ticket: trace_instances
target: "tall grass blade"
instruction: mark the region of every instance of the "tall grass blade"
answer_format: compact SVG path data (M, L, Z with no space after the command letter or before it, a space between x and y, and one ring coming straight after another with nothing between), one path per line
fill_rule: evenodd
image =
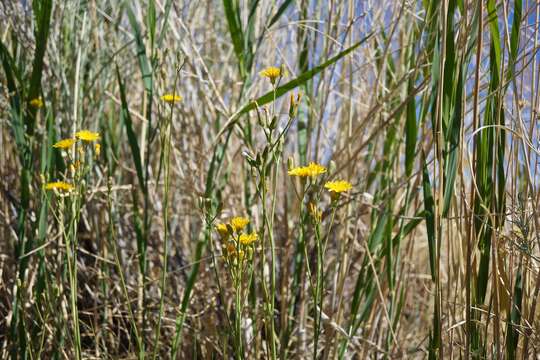
M134 164L136 171L139 185L144 192L146 189L146 184L144 175L142 162L140 154L140 149L135 131L134 132L133 124L129 110L125 92L125 88L118 67L116 69L117 80L119 85L121 101L121 109L122 107L121 116L122 122L125 126L127 134L129 146L130 146Z

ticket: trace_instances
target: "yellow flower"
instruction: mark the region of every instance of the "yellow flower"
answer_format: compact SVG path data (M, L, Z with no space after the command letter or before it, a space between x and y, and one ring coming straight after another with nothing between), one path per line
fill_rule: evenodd
M311 162L310 163L307 167L307 173L309 174L307 175L312 177L320 175L326 172L326 168L324 166Z
M216 225L216 229L217 231L220 235L222 239L226 239L227 238L229 234L227 225L222 223Z
M288 174L292 176L307 177L314 177L322 174L326 172L326 168L324 166L311 162L310 162L308 166L294 168L288 171Z
M252 233L250 234L241 234L239 238L239 242L243 245L250 245L258 239L258 237L257 233Z
M182 98L180 95L168 93L169 94L165 94L160 98L164 101L168 103L173 103L178 102L182 100Z
M307 167L297 167L288 171L288 174L291 176L307 177Z
M351 183L347 181L343 180L339 180L337 181L331 181L327 182L324 186L329 191L333 193L340 194L340 193L349 191L352 187Z
M266 68L260 72L260 76L267 77L271 82L273 84L275 83L276 79L282 75L281 69L277 67L272 66Z
M64 139L57 142L52 146L55 148L66 149L71 147L76 141L76 139L70 138L66 139Z
M249 219L244 217L235 217L233 218L232 218L230 223L234 231L238 232L243 230L249 223Z
M100 137L99 133L90 131L88 130L81 130L75 134L77 138L81 140L90 142L99 140Z
M29 102L31 106L35 108L39 108L43 107L44 104L42 99L40 97L32 99L30 102Z
M58 181L56 182L51 182L46 184L45 187L46 190L56 190L69 191L74 189L74 186L71 184L62 181Z

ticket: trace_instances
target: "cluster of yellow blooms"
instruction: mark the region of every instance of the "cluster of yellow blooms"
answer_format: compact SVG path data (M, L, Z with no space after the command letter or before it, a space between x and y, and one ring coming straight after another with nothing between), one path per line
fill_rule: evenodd
M306 166L296 167L288 171L289 176L295 176L304 178L309 177L315 177L326 173L326 168L323 166L313 162L311 162ZM324 186L331 194L332 199L334 200L338 199L340 194L344 192L347 192L352 189L352 184L347 181L343 180L338 180L336 181L330 181L326 182Z
M168 103L174 103L179 102L182 100L182 96L176 94L168 93L161 96L161 100L162 100Z
M100 137L99 133L86 130L82 130L75 133L75 137L60 140L53 145L54 148L61 149L69 149L79 140L83 142L90 143L98 141ZM56 181L47 183L44 188L47 190L56 190L64 192L68 192L74 189L74 187L72 184L62 181ZM101 145L98 143L94 143L94 152L96 156L99 156L101 148ZM80 161L77 161L72 164L72 168L75 169L80 165Z
M66 182L60 181L56 181L58 182L50 182L45 185L45 189L48 190L52 190L57 189L55 190L69 191L74 189L74 186L71 184Z
M229 223L221 223L216 226L216 230L224 243L223 248L225 251L228 259L240 259L240 262L244 257L244 248L247 247L252 251L251 245L258 239L257 233L243 233L244 228L249 224L249 219L242 217L233 217ZM302 166L293 168L288 171L288 175L303 178L314 178L327 172L326 167L311 161L307 166ZM333 201L338 200L341 194L352 189L352 185L348 181L342 180L326 182L324 186L329 192ZM260 73L260 75L269 79L272 85L276 85L276 81L282 77L284 70L281 68L273 66L263 69ZM313 217L321 221L322 217L322 213L315 204L310 203L310 211ZM162 100L169 102L181 101L181 97L176 98L175 95L169 94L162 96ZM291 96L291 103L293 107L297 107L301 97L299 95L295 101L294 96Z
M258 240L258 236L256 232L249 233L245 233L244 230L249 223L249 219L245 217L233 217L229 223L221 223L216 226L216 230L220 235L223 242L224 242L223 247L229 259L233 259L237 258L242 261L245 255L244 250L252 251L251 245Z
M326 169L324 166L317 164L313 162L310 162L309 165L301 167L297 167L292 169L288 171L288 174L292 176L305 177L315 177L322 174L326 173Z

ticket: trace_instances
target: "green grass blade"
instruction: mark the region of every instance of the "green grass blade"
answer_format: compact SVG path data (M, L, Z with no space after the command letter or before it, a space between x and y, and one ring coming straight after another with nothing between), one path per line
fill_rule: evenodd
M156 24L156 17L155 0L150 0L148 3L148 7L146 16L146 20L148 32L150 38L151 48L153 48L154 40L155 42Z
M407 105L406 110L405 135L405 162L406 174L409 178L411 176L414 164L416 151L416 145L418 130L416 115L416 104L415 97L411 97L411 98ZM412 78L409 82L409 92L412 91L414 86Z
M28 99L33 99L39 97L41 90L41 81L44 63L44 58L47 45L52 7L52 0L46 0L40 1L34 0L32 4L36 25L36 45L32 69L28 91ZM31 109L26 121L28 134L33 134L35 126L35 109Z
M426 227L428 239L429 260L432 280L435 281L436 276L435 261L435 245L436 241L435 222L435 205L434 201L432 188L429 177L429 173L427 168L427 164L424 157L423 172L423 181L424 203L424 215L426 222Z
M455 87L455 97L450 98L453 104L448 107L452 110L450 115L451 119L445 137L445 166L444 170L445 174L444 194L442 214L443 217L447 216L449 210L452 197L454 193L454 187L457 171L459 154L460 148L459 149L462 121L462 101L464 89L463 74L463 68L460 68L458 76L458 81Z
M244 58L244 46L245 42L240 17L240 9L237 0L223 0L224 8L229 31L233 44L234 51L238 61L240 73L242 78L244 78L247 76L245 67Z
M138 23L134 13L130 6L127 6L126 10L130 24L134 33L137 50L137 54L140 70L141 68L143 82L147 93L151 94L153 89L152 72L148 58L146 52L146 48L143 39L140 27Z
M140 187L144 190L146 189L146 184L144 180L143 169L142 162L140 154L140 148L138 142L137 137L133 128L133 123L130 115L125 92L125 88L123 83L121 77L118 67L116 69L117 78L120 90L122 111L121 112L121 118L126 128L129 143Z
M167 0L165 6L165 11L164 15L163 22L157 44L157 48L161 48L166 34L168 30L169 23L168 20L170 15L170 11L172 6L172 0Z

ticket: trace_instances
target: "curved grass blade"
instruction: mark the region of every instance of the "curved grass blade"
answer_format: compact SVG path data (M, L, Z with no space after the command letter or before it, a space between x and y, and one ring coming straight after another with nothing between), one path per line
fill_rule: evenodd
M140 187L145 190L146 183L144 180L142 163L140 153L140 148L138 144L137 137L134 131L133 126L132 120L130 115L128 105L126 99L125 88L123 83L121 77L118 67L116 67L116 72L120 90L122 111L121 112L121 117L122 121L125 125L127 133L129 145L130 146L133 159Z
M240 15L240 10L237 0L223 0L226 18L233 45L234 50L239 63L239 68L242 79L246 77L246 72L244 58L244 46L245 42L241 24Z
M140 67L142 74L143 82L146 90L150 95L152 92L152 73L150 65L146 52L146 48L143 39L140 27L130 6L128 6L127 9L128 18L131 26L134 33L137 49L137 55Z
M271 102L287 93L289 91L304 84L315 76L347 55L355 50L372 36L373 33L370 33L360 41L321 64L303 73L296 78L277 88L274 95L274 91L270 91L253 101L245 105L233 115L219 132L216 138L220 137L226 129L234 125L242 115L256 108L256 107L264 105Z

